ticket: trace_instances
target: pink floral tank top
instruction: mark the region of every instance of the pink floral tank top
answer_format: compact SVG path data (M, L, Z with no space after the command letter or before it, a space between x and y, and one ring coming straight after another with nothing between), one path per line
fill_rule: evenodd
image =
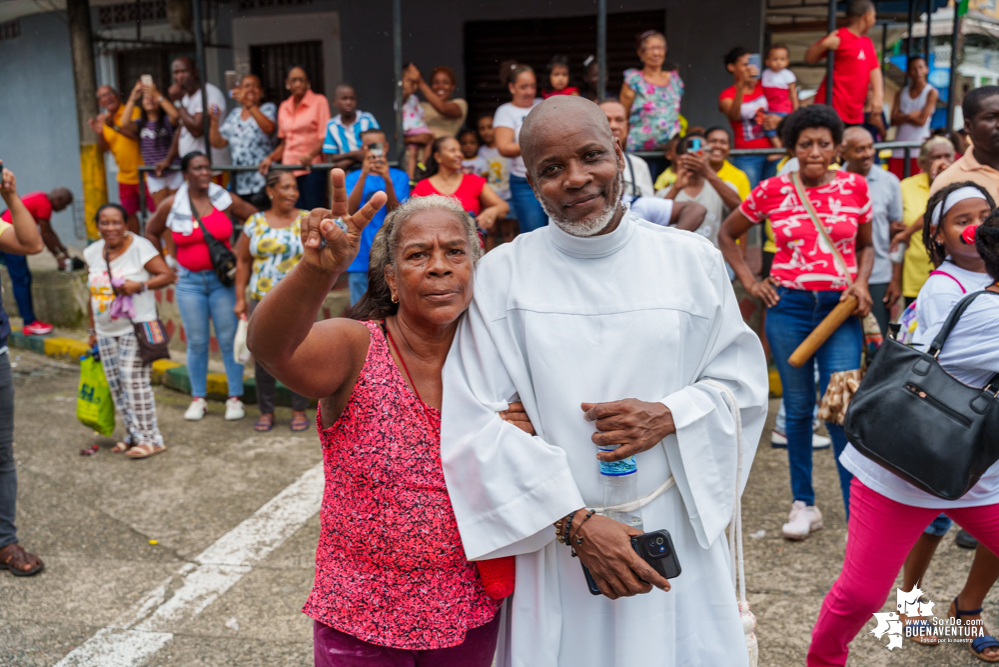
M466 560L445 483L440 454L440 411L420 401L406 384L391 355L379 323L366 321L371 336L367 357L343 413L330 428L323 430L321 412L317 417L324 458L325 486L321 509L321 532L317 550L314 586L303 611L313 619L369 643L410 650L450 648L463 642L467 631L490 622L501 603L490 598L484 590L475 565Z

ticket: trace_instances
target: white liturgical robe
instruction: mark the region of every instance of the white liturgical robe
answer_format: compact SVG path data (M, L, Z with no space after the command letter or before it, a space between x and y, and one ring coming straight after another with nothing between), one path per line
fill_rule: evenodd
M441 460L467 557L474 560L516 554L516 592L504 605L496 667L725 667L748 664L724 532L732 516L735 493L744 487L767 412L767 368L760 340L743 322L721 254L703 236L655 225L628 213L611 234L588 238L571 237L553 223L499 247L480 260L475 276L475 297L458 330L444 370ZM626 399L663 402L672 412L677 432L637 457L639 494L649 495L672 474L677 484L641 510L646 531L669 530L682 570L669 592L658 591L615 601L589 593L578 559L554 539L553 522L575 509L604 504L593 436L595 425L584 420L580 403ZM720 389L699 382L710 378L732 389L740 407L744 438L744 473L738 482L734 419ZM496 415L516 396L523 402L538 435L530 436Z

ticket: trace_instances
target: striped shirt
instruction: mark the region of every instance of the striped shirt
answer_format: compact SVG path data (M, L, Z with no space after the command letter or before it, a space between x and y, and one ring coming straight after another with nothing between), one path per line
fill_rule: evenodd
M344 125L341 115L337 115L329 121L323 146L323 152L327 154L336 154L352 152L361 149L361 134L370 129L380 129L380 125L370 112L356 111L355 121L349 125Z

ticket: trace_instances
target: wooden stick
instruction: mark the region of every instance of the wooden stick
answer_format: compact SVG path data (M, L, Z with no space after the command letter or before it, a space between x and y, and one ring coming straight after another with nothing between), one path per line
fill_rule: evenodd
M789 358L788 363L797 368L801 367L812 358L817 350L839 327L856 309L858 305L857 299L851 296L844 301L838 304L808 336Z

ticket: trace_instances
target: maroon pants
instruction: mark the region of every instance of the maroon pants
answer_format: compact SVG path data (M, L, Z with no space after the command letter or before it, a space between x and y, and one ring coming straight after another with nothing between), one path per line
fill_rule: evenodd
M410 650L387 647L369 643L314 620L314 663L316 667L490 667L494 657L500 620L498 612L493 620L482 626L468 631L464 643L454 647L430 650Z

